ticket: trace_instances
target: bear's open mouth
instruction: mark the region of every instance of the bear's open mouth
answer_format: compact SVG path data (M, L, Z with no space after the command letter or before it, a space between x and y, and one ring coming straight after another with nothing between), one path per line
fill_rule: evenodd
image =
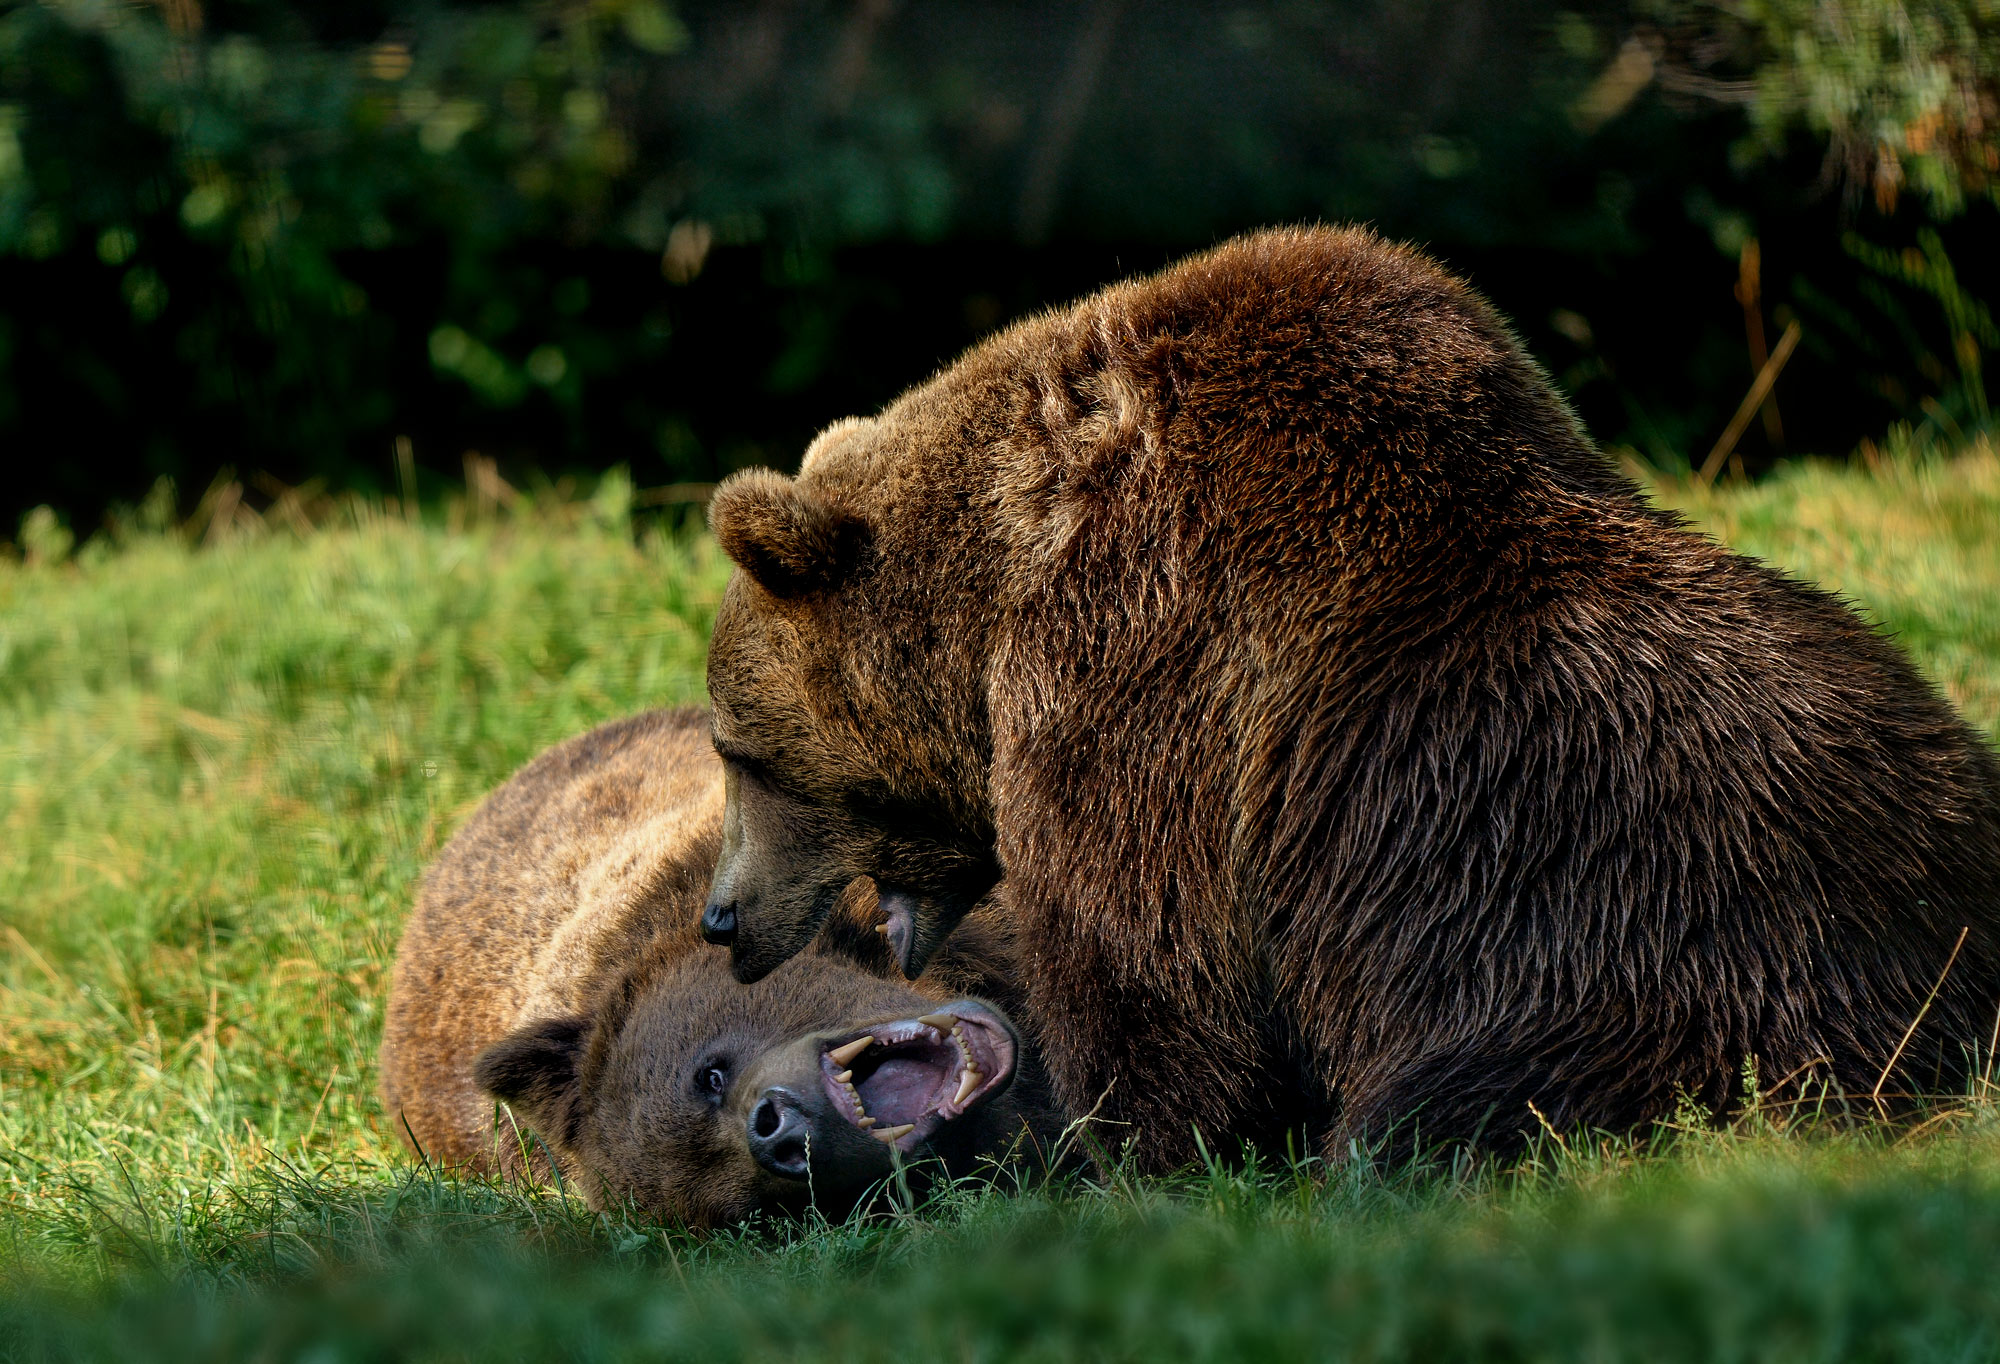
M876 1025L845 1043L829 1045L820 1058L824 1087L842 1116L899 1151L912 1152L939 1129L1005 1088L1014 1073L1016 1048L1010 1029L987 1010L963 1000L921 1017Z

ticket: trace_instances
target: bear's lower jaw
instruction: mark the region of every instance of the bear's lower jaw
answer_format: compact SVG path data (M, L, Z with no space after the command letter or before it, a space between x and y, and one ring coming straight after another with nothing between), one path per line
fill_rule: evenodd
M911 971L916 935L916 902L913 896L883 886L879 892L879 909L885 918L877 927L877 932L883 935L897 969L903 972L905 978L913 978L922 970Z
M882 919L876 930L884 936L893 960L907 980L919 979L931 958L975 904L991 890L998 880L997 868L989 875L979 874L958 878L949 884L921 892L877 876L878 906Z
M828 1046L821 1056L822 1081L836 1111L847 1121L899 1152L912 1153L943 1127L1001 1092L1012 1080L1016 1063L1016 1045L1010 1029L990 1010L970 1002L958 1002L921 1017L876 1025L844 1044Z

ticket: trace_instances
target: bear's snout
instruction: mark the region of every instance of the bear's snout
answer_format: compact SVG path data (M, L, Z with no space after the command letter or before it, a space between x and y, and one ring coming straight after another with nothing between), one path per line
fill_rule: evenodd
M808 1167L810 1125L795 1095L781 1087L774 1086L764 1092L752 1110L747 1123L748 1145L753 1158L767 1171L785 1178L797 1179L805 1177Z
M700 924L700 932L704 940L712 944L726 946L734 942L737 931L737 914L735 904L711 899L706 905Z

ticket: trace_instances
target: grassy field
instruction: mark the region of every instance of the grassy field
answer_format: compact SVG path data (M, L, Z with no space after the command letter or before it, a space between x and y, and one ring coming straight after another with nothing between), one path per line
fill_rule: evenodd
M1170 1181L1084 1180L1014 1194L961 1188L926 1207L849 1225L780 1225L706 1237L594 1215L554 1194L453 1181L405 1162L374 1099L373 1046L400 921L421 868L484 792L537 750L605 717L700 697L703 643L727 568L707 540L634 529L619 496L446 527L350 503L308 533L276 530L191 550L175 533L142 534L0 560L0 1359L105 1358L969 1358L1979 1359L2000 1357L2000 1106L1976 1094L1919 1133L1798 1131L1756 1112L1724 1132L1668 1127L1641 1143L1550 1142L1523 1167L1456 1178L1341 1168L1195 1172ZM2000 454L1987 449L1871 471L1804 465L1751 488L1657 490L1725 540L1843 590L1900 637L1980 727L2000 738Z

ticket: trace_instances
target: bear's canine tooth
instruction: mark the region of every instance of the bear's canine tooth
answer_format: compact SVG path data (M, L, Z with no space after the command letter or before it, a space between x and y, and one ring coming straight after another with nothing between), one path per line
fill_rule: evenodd
M952 1102L954 1106L962 1105L970 1093L977 1089L984 1076L975 1068L967 1064L962 1072L958 1088Z
M874 931L879 934L886 936L889 928L887 922L875 925Z
M918 1022L941 1033L950 1033L958 1028L958 1020L954 1015L942 1012L920 1016Z
M915 1124L904 1124L898 1126L872 1131L870 1135L887 1143L892 1143L914 1130Z
M846 1068L876 1040L871 1036L863 1036L839 1047L829 1050L828 1056L836 1066Z

